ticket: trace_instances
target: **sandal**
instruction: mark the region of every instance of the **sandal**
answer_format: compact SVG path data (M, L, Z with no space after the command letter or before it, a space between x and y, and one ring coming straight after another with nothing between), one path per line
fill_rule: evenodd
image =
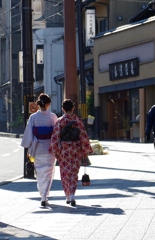
M71 203L71 206L76 206L76 202L77 201L73 200L69 203Z

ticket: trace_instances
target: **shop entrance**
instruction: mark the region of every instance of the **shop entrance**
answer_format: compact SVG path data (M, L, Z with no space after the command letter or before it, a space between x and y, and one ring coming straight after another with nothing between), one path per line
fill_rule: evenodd
M130 138L130 102L129 95L128 91L123 91L116 94L115 92L112 97L112 95L111 94L111 98L108 99L108 120L109 124L108 129L108 138L111 139L126 139ZM116 97L117 95L117 99ZM119 95L119 99L118 97Z

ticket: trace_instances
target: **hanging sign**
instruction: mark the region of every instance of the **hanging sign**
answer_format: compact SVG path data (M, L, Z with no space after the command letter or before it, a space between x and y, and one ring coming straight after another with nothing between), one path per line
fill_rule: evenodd
M95 9L91 9L93 8L89 9L86 9L85 13L86 25L85 27L86 31L86 47L89 47L94 46L94 42L93 37L95 37Z

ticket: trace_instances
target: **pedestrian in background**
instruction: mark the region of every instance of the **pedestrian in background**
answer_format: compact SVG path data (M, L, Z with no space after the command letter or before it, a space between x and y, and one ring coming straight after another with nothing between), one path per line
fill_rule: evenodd
M75 114L74 113L75 106L74 102L70 99L65 99L62 103L62 109L64 112L63 116L59 117L52 134L50 147L49 152L54 153L58 161L60 169L60 173L62 185L65 193L66 199L66 203L75 206L76 202L74 197L77 187L78 177L78 173L80 168L82 157L86 158L88 154L94 153L89 142L88 136L85 129L81 119ZM72 121L74 121L74 126L78 128L79 128L80 131L79 140L74 141L70 140L71 141L65 141L61 140L61 138L60 133L62 128Z
M148 143L150 140L150 134L152 129L153 129L154 135L154 140L155 138L155 105L153 105L150 109L147 115L146 132L145 130L146 135L146 139Z
M46 94L41 93L38 98L37 102L37 106L38 104L40 108L36 113L32 114L31 114L26 127L21 144L24 148L28 148L28 154L32 155L32 151L33 152L33 156L35 160L34 162L34 166L36 174L37 184L37 188L41 196L42 196L41 201L41 206L46 206L48 200L47 197L49 193L52 183L54 175L55 167L55 163L56 159L54 154L49 154L49 150L51 135L56 122L58 118L57 118L56 114L50 112L49 109L51 102L51 98Z

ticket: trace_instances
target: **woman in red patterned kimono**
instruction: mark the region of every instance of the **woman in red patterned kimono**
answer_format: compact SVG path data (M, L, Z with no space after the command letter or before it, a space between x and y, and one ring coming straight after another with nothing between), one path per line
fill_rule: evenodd
M81 119L75 114L73 113L75 106L73 105L75 105L71 99L65 99L62 104L62 110L64 111L64 115L58 119L58 120L54 128L51 139L50 150L49 148L50 153L55 153L55 155L59 163L60 169L60 173L62 184L66 197L66 203L75 206L76 204L74 197L76 191L78 179L78 173L80 168L82 157L86 158L88 154L94 153L89 142L88 136L85 129ZM61 129L67 124L71 121L75 121L74 126L79 128L80 130L79 140L75 141L61 141L60 134Z

